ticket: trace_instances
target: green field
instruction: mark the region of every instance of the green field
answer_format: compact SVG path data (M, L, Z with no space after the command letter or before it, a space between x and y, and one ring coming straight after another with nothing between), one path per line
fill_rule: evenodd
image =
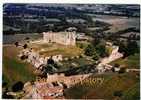
M4 46L3 49L3 69L2 67L3 73L3 80L2 78L3 82L9 83L8 84L9 88L10 87L15 83L19 81L26 82L32 80L36 79L35 78L35 75L33 73L33 68L30 64L23 62L19 60L18 59L16 54L18 53L18 49L16 47L12 46Z
M140 54L137 54L129 56L127 58L123 59L121 58L117 60L110 63L112 65L116 64L116 63L124 67L131 68L140 68Z
M60 69L58 69L63 71L64 70L68 70L68 68L73 67L80 67L78 68L86 66L87 68L87 65L90 65L94 63L95 62L91 60L91 61L87 59L84 57L82 58L76 58L70 59L67 61L62 61L60 62L62 65Z
M123 98L125 100L139 100L139 96L140 90L139 91L140 86L140 82L137 83L130 88L126 91L125 92Z

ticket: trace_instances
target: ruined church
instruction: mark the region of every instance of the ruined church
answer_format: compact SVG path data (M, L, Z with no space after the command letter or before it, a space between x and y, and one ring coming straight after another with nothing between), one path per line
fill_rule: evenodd
M44 42L49 43L57 43L65 45L70 45L74 46L76 42L76 33L74 32L43 32L43 38Z

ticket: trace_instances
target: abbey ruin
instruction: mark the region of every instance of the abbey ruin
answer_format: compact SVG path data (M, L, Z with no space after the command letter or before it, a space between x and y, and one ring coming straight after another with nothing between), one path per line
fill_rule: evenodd
M76 36L75 32L43 32L43 38L44 42L50 43L54 43L53 42L65 45L73 45L74 46L76 42Z

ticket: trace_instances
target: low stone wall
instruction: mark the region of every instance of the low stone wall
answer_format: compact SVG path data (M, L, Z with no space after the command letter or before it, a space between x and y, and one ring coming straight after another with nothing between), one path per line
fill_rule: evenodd
M72 85L76 85L75 84L80 82L89 77L91 74L78 75L66 76L64 74L58 75L59 74L54 74L52 75L48 75L47 83L48 81L48 83L56 81L58 82L62 82L66 84L68 86L66 87L71 87Z

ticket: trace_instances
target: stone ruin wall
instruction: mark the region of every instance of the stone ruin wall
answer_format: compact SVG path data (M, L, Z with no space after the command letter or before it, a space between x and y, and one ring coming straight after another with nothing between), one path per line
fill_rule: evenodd
M110 56L108 57L103 58L101 61L102 64L105 64L110 63L110 62L120 58L123 57L123 54L119 52L118 53L119 47L118 46L114 46L113 50Z
M24 49L26 50L22 50L19 54L18 57L20 57L24 55L28 56L29 57L25 60L30 63L36 68L42 67L40 66L42 65L46 65L49 58L51 58L51 57L52 56L45 57L44 57L40 55L39 54L39 53L29 49ZM63 59L62 55L55 55L53 56L52 57L52 59L56 62L62 61Z
M68 86L66 87L70 87L78 83L83 81L83 80L87 78L91 75L93 75L91 73L89 74L78 75L66 76L62 73L63 74L57 75L59 74L48 75L47 81L48 83L57 81L58 82L62 82L66 84Z
M75 32L43 32L43 38L44 42L50 43L48 42L53 42L65 45L75 45L76 41L76 39Z

